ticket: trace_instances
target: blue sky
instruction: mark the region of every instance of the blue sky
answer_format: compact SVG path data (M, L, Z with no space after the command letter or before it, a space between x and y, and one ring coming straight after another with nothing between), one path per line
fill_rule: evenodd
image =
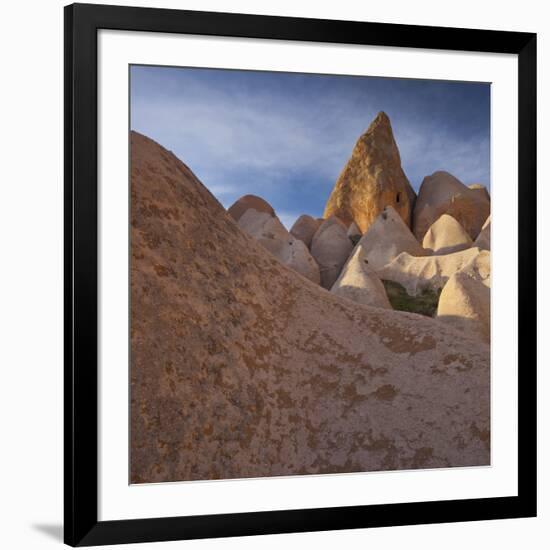
M390 118L401 156L403 168L414 188L418 189L423 177L437 170L447 170L467 184L482 183L490 188L490 88L489 84L419 80L205 69L131 66L131 127L160 143L185 162L226 208L241 196L250 193L263 197L271 204L287 228L303 212L319 218L337 178L350 155L356 141L379 111L384 110Z

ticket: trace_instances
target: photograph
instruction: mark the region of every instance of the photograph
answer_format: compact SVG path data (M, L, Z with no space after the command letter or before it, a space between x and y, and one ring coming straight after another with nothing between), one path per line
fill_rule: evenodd
M491 319L491 83L206 68L130 65L129 189L130 399L129 470L131 484L491 466L490 369Z

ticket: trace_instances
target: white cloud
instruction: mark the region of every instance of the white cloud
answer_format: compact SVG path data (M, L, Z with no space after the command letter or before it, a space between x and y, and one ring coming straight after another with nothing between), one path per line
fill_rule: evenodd
M439 169L447 170L466 182L480 181L488 186L489 141L464 138L425 115L412 112L409 106L391 98L387 99L353 91L344 98L330 90L308 100L303 97L296 99L280 91L251 92L245 85L238 89L213 86L187 78L184 89L158 86L154 93L134 94L132 101L132 127L148 135L170 149L192 169L225 206L246 192L272 197L286 193L292 185L300 185L303 196L319 193L327 194L327 187L334 183L348 158L356 140L379 110L387 110L386 105L393 101L395 116L390 114L405 171L414 187L418 188L423 177ZM295 208L303 210L305 205L299 204Z

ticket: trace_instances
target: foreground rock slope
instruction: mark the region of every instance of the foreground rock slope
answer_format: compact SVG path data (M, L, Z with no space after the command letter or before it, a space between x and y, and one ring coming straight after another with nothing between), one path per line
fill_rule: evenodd
M384 112L380 112L370 125L367 131L358 139L351 156L339 177L325 207L324 218L335 215L348 226L351 222L355 222L362 233L366 231L386 206L393 206L407 225L411 227L411 215L416 195L402 169L400 155L393 134L389 118Z
M131 133L131 479L132 483L418 468L483 465L489 464L489 347L435 320L415 315L357 305L333 295L289 270L241 229L187 167L166 150L142 135Z

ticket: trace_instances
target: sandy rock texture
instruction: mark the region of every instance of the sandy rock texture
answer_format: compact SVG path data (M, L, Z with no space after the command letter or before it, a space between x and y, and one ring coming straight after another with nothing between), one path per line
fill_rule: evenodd
M475 241L475 246L481 249L487 250L491 250L491 216L489 216L483 226L481 231Z
M409 295L414 296L424 289L429 288L435 291L442 289L450 277L465 266L479 254L480 250L476 247L450 254L421 257L414 257L405 252L401 254L377 273L381 279L397 282L404 287Z
M276 216L250 208L239 218L238 226L253 237L280 261L316 284L320 284L320 269L304 243L290 234Z
M416 239L397 212L390 205L382 211L358 243L362 250L365 258L372 269L379 270L396 258L401 252L406 252L412 256L425 256L427 253Z
M446 213L455 218L474 240L481 230L483 224L490 212L490 201L477 189L470 189L456 178L446 171L438 171L429 176L425 177L420 187L413 214L413 232L419 241L423 239L430 226L442 215Z
M274 210L269 203L260 197L253 195L244 195L235 202L228 210L228 212L235 221L239 221L242 215L249 209L253 209L257 211L266 213L272 216L276 215Z
M339 277L332 287L331 292L354 302L380 308L392 309L383 284L375 272L370 266L363 246L359 243L354 249L350 257L344 267Z
M351 156L339 177L325 207L324 218L335 214L347 225L354 221L364 234L386 206L392 206L403 219L407 226L411 226L411 216L416 196L401 166L401 159L388 116L384 113L380 112L363 135L358 139Z
M475 191L479 196L479 197L490 201L490 195L485 186L481 184L475 183L476 184L472 184L468 185L468 188Z
M318 228L322 224L322 220L316 219L308 215L304 214L297 219L289 232L295 237L300 240L309 248L313 237Z
M480 465L489 464L489 347L431 318L354 304L320 288L284 266L241 229L187 167L165 149L142 135L131 133L131 479L132 483Z
M338 277L352 250L353 246L347 235L347 228L337 217L331 216L322 223L313 237L311 247L311 254L319 266L321 277L321 286L327 289L330 289Z
M437 319L446 323L466 333L487 343L490 341L490 253L484 250L479 254L461 270L451 276L442 291L438 306Z
M469 248L473 245L473 241L469 235L455 218L447 214L444 214L434 222L425 235L422 244L423 248L429 251L433 254L443 255L455 252Z

